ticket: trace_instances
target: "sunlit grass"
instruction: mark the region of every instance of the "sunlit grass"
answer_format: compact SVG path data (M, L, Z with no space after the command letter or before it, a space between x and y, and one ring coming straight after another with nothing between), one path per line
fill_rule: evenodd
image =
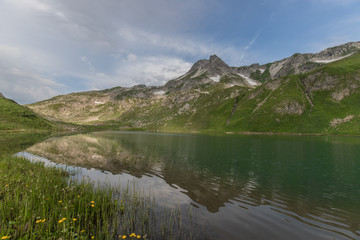
M159 214L154 201L149 197L144 196L140 191L134 191L132 187L122 190L118 187L104 186L97 186L85 179L80 182L73 181L64 170L46 167L39 163L32 163L27 160L11 156L0 157L0 239L7 239L190 239L181 229L181 210L163 211Z

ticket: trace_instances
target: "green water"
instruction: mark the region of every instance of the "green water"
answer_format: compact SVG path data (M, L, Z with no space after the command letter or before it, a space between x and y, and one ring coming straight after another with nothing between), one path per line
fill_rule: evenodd
M102 174L112 181L135 180L145 188L151 188L158 202L166 206L188 206L193 208L193 218L202 229L203 239L360 239L360 138L356 137L283 136L214 136L158 134L119 132L99 132L90 134L53 138L30 147L27 151L54 161L91 169L85 173L99 179Z

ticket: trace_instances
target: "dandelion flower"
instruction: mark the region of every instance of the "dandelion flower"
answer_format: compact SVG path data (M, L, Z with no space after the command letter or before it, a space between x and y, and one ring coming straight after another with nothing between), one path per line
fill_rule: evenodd
M123 235L122 238L125 239L126 239L126 235Z
M44 219L40 221L43 222L41 223L45 222L46 219Z
M40 219L41 220L38 220L34 223L39 223L43 221Z
M137 238L140 239L142 237L139 235L137 235Z
M94 204L95 202L96 201L91 201L91 204Z
M95 207L94 203L93 205L92 203L91 207Z
M137 234L133 233L129 236L131 237L135 237L136 235Z
M57 201L60 203L62 203L62 201Z
M72 219L73 221L77 221L77 219L75 218Z

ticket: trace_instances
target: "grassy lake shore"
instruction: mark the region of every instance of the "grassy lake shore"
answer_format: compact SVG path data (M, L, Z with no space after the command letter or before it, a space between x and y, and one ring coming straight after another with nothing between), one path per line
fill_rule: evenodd
M156 203L149 197L143 196L140 191L135 191L128 187L125 191L119 188L107 186L98 186L84 179L80 182L71 180L68 172L55 167L46 167L40 163L33 163L25 159L7 155L9 156L0 156L0 239L7 239L142 239L189 239L184 233L181 237L181 214L179 210L164 211L161 215L161 220L157 219ZM178 229L177 233L172 229ZM180 236L175 237L176 233Z

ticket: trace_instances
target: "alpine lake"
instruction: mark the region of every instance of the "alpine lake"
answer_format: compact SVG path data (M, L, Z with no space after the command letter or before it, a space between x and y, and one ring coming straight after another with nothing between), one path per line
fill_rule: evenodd
M185 212L191 212L191 220L195 224L188 227L202 239L360 239L360 137L268 135L228 135L214 136L190 134L171 134L136 132L114 132L108 131L57 137L15 135L9 140L0 140L2 147L1 151L7 151L34 161L40 161L76 172L73 178L88 178L92 181L124 186L134 184L146 194L153 196L157 205L163 208L178 208Z

